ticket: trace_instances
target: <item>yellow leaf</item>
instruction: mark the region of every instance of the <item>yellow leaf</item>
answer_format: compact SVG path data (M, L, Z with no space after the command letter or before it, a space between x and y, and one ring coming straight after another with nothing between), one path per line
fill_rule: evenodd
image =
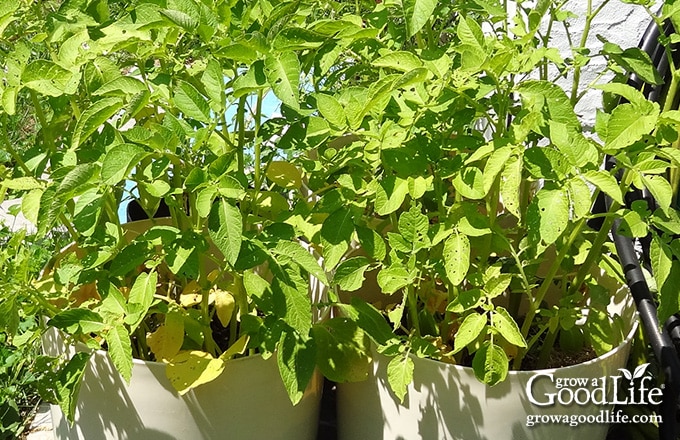
M300 171L291 163L283 161L272 161L267 170L266 175L271 181L284 188L291 188L300 189L302 182L302 177Z
M194 280L188 283L183 290L180 296L180 304L185 307L190 307L201 303L202 297L202 293L200 285Z
M181 349L184 339L184 320L181 313L171 311L166 315L165 324L160 326L156 331L147 336L147 343L152 352L155 354L157 360L168 360L174 357Z
M181 351L169 362L166 370L166 374L170 382L180 395L183 395L192 389L198 386L209 382L217 378L223 371L225 367L225 362L219 358L216 359L209 354L201 351L191 350L193 351Z
M209 273L207 277L208 281L209 281L212 283L214 283L216 281L220 274L220 270L216 269L215 269Z
M225 361L230 359L237 355L244 353L247 347L249 340L249 336L245 335L240 338L220 356L220 359L225 360Z
M220 289L216 289L214 292L215 303L216 313L221 323L225 327L227 327L231 319L233 312L235 308L235 299L230 293Z

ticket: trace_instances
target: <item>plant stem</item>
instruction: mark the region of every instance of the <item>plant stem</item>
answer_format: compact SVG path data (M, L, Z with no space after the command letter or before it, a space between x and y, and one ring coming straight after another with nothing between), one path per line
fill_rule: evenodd
M591 28L592 22L596 16L600 13L603 8L610 0L604 0L593 12L592 0L587 0L587 10L584 27L579 45L577 49L580 50L586 48L587 41ZM574 67L574 73L571 91L571 97L570 99L572 107L578 102L578 95L580 82L581 68L581 64L576 64Z
M244 159L245 137L245 113L246 101L247 95L243 95L239 100L238 108L236 118L237 116L238 134L239 138L238 139L237 151L236 152L237 156L238 168L239 172L244 172Z
M540 369L546 368L551 355L559 333L559 327L554 331L548 331L548 332L542 346L537 363L537 368Z
M581 234L586 222L586 218L581 218L575 225L568 239L561 248L559 253L554 260L538 290L530 303L528 311L522 326L522 336L527 337L538 309L554 279L560 267L563 260L568 253L573 243L576 239Z
M415 332L416 336L420 336L421 332L420 329L418 313L418 304L417 293L416 293L413 285L409 285L406 292L408 305L409 318L411 322L411 327Z

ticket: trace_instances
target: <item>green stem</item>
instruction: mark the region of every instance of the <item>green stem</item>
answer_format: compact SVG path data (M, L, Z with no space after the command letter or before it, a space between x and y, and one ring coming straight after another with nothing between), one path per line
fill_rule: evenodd
M255 125L254 132L254 169L255 189L256 193L260 191L261 181L261 143L259 138L259 134L261 126L263 93L261 89L258 91L254 121Z
M409 318L411 322L411 327L415 332L416 336L420 336L421 332L420 329L418 313L418 305L417 294L415 291L414 286L411 285L407 287L407 298Z
M537 368L541 369L546 368L551 355L559 333L559 327L553 332L549 330L546 337L543 342L537 363Z
M609 0L604 0L593 12L592 0L587 0L587 11L584 28L578 48L578 50L584 49L586 46L592 23L594 19L609 2ZM581 71L581 67L578 63L574 68L574 73L570 100L573 107L578 101L578 94L580 82Z
M237 116L238 134L239 138L238 143L237 154L238 168L239 172L244 172L244 159L245 137L245 118L246 102L247 95L243 95L239 100L237 112Z
M584 262L579 269L576 276L573 280L568 292L567 295L573 295L580 289L585 279L598 259L601 258L602 247L608 238L610 230L614 220L614 216L606 216L602 225L598 233L593 241L592 246ZM614 202L610 208L609 213L614 212L620 206Z
M561 248L559 253L553 262L538 290L530 302L529 310L524 320L521 331L523 336L527 337L538 309L554 279L560 267L563 260L569 252L572 245L578 236L582 235L582 230L586 223L586 219L582 217L575 225L568 239Z
M36 115L41 126L43 135L43 138L51 153L56 153L56 146L51 136L48 136L49 125L37 95L35 91L30 90L30 97L35 109Z

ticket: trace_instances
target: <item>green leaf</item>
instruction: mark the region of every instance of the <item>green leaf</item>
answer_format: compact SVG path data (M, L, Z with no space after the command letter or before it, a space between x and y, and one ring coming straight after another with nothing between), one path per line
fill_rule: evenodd
M454 340L454 354L460 351L468 345L478 339L482 332L486 328L487 318L486 314L481 314L474 312L465 317L456 333Z
M368 352L365 333L358 327L355 321L345 318L336 318L316 325L312 328L312 333L317 346L317 364L324 377L339 383L365 380L368 376L370 370L371 362Z
M432 16L438 2L437 0L403 0L402 3L408 38L411 37L421 30Z
M647 100L641 91L627 84L614 82L597 85L596 88L601 90L605 93L614 94L623 98L635 107L649 108L649 109L653 108L652 103Z
M485 194L489 192L497 177L505 167L513 152L513 147L504 147L494 151L489 157L484 168L483 177L483 191Z
M26 218L28 220L34 225L38 224L38 216L40 209L40 201L43 191L39 189L35 189L28 192L22 198L21 204L21 208L22 212Z
M390 360L387 367L388 382L392 390L395 394L399 401L403 403L405 397L407 392L408 385L412 383L413 379L413 374L415 366L413 361L407 354L402 354Z
M486 196L483 173L479 168L473 167L465 167L462 171L456 174L453 180L453 186L463 197L474 200L482 199Z
M518 85L517 90L525 102L525 105L534 106L541 106L536 110L541 110L547 117L546 119L558 122L564 124L570 129L580 131L580 124L568 97L563 89L558 85L548 81L532 80L522 82Z
M457 286L463 282L470 266L470 243L467 236L456 231L444 242L444 248L443 255L445 270L451 284Z
M420 176L415 177L409 176L407 180L408 186L408 192L411 197L415 200L422 198L427 191L432 188L433 176L430 176L427 178Z
M617 337L614 331L611 318L607 312L596 308L590 308L587 323L587 330L590 342L597 355L600 356L612 350L616 346L615 341Z
M511 274L506 273L502 273L489 279L485 282L484 289L486 296L490 298L494 298L506 292L513 278Z
M331 124L340 128L346 126L346 118L344 109L340 103L333 96L319 93L315 95L318 110L325 119Z
M326 218L321 227L321 235L323 239L334 245L344 242L348 242L351 238L352 233L354 230L353 216L350 210L345 208L341 208L336 211Z
M74 76L72 72L48 60L40 59L30 63L23 71L21 79L24 86L44 95L56 97L75 93L77 84L74 80Z
M615 177L603 170L596 171L588 171L583 173L583 177L590 183L594 185L614 200L621 205L624 205L623 194Z
M625 209L622 217L621 218L621 222L617 231L618 234L628 237L635 238L635 237L640 238L647 236L649 232L646 224L638 212L632 211Z
M93 188L79 196L75 203L73 222L75 228L85 236L90 236L95 232L104 204L104 199L97 189ZM23 203L26 199L25 195L21 205L23 210Z
M490 386L493 386L506 379L509 367L507 356L502 348L491 343L487 342L482 348L475 353L472 365L475 376L482 382Z
M375 206L377 214L383 216L390 214L400 208L408 193L408 180L393 176L388 176L382 180L376 189Z
M111 148L106 154L102 163L101 176L103 182L107 185L115 185L127 177L134 166L138 165L142 158L146 153L143 148L133 144L120 144Z
M659 322L665 322L672 315L676 313L680 310L680 294L678 288L680 284L680 263L677 261L673 261L671 268L665 283L660 287L658 312Z
M4 179L1 183L0 181L0 186L12 190L22 191L35 189L39 189L43 187L43 183L33 177L20 177L12 179Z
M617 53L610 52L609 56L628 71L637 75L645 82L654 85L659 85L663 84L663 79L654 66L648 54L644 51L637 47L631 47Z
M240 210L230 204L225 199L220 199L219 202L213 204L208 221L209 235L217 247L223 254L227 262L233 266L238 258L242 240L242 236L243 222Z
M404 268L399 266L391 266L393 267L384 268L378 273L377 278L378 285L380 286L383 293L387 294L391 294L415 281L415 274L411 273Z
M383 260L386 256L386 246L384 241L380 234L373 230L373 229L361 227L357 227L356 230L358 239L361 246L368 256L378 261Z
M574 219L579 219L587 216L590 214L592 203L592 196L591 191L587 184L579 177L576 177L568 181L567 188L573 211Z
M483 32L479 24L475 20L470 17L466 17L458 22L457 34L462 44L473 47L476 50L484 50L485 45Z
M103 124L118 112L122 107L122 99L115 97L101 99L84 111L78 121L74 129L72 141L71 149L75 150L93 134Z
M499 306L494 309L491 320L493 326L506 341L516 346L524 348L528 346L516 322L505 308Z
M569 162L558 150L548 147L533 147L527 149L524 153L524 165L531 176L537 179L563 180L565 176L569 174L572 168Z
M293 333L289 332L284 332L277 346L276 358L281 378L288 393L291 402L294 406L301 400L314 372L316 365L316 353L315 346L308 342L306 343Z
M527 225L530 237L533 243L537 243L541 242L546 246L555 242L567 227L570 217L570 209L568 197L566 191L562 190L553 190L541 189L529 206L527 214Z
M49 320L47 325L57 328L64 331L69 334L74 334L79 333L86 334L100 332L104 327L103 318L97 313L89 309L77 308L65 310L59 313Z
M364 279L364 273L371 263L366 257L361 257L361 256L348 259L342 262L337 268L333 280L343 291L349 292L358 290L363 285Z
M617 150L628 146L639 140L645 135L650 134L655 127L659 111L658 105L655 105L652 111L648 113L642 111L640 107L629 104L621 104L613 110L607 125L607 131L605 141L605 148L612 150Z
M59 371L57 387L58 402L62 411L70 422L73 422L78 401L78 397L80 389L82 383L82 379L92 353L80 352L75 354L63 368Z
M416 206L412 206L409 210L401 214L398 221L399 232L404 239L410 243L415 243L424 241L428 239L427 235L429 226L429 221L427 216L421 212L420 208Z
M266 55L264 62L264 69L267 80L275 94L283 103L296 110L300 108L299 103L299 78L301 67L297 55L293 52L285 52L278 55Z
M289 283L277 278L272 281L271 288L274 295L277 309L276 312L284 322L294 329L301 335L308 335L310 329L312 324L312 307L307 285L299 286Z
M95 96L101 96L111 94L121 96L131 96L144 91L148 91L148 90L144 83L135 78L126 76L121 76L110 81L104 84L91 94Z
M662 289L671 272L672 266L672 253L670 247L665 244L656 234L653 234L651 243L650 244L650 258L652 270L656 281L657 287L660 291Z
M388 68L404 72L409 72L418 68L423 67L423 61L411 52L401 51L394 51L396 52L391 52L373 61L372 64L377 67Z
M673 189L668 181L664 177L655 175L650 176L648 175L643 175L642 178L645 186L650 192L663 212L668 214L673 196Z
M210 123L210 107L204 96L192 85L184 81L178 81L178 85L175 87L174 102L178 109L188 117L204 123Z
M555 121L549 121L550 133L550 140L564 156L568 158L569 163L578 167L582 167L588 164L597 164L599 160L599 155L597 147L579 131L574 130L570 131L566 125Z
M130 327L133 332L142 321L146 315L153 301L154 295L156 292L156 287L158 280L158 273L154 271L147 273L143 272L138 275L129 293L128 300L128 314L124 320Z
M252 271L248 270L243 272L243 281L244 287L248 296L252 296L258 298L262 297L267 289L268 289L270 284L265 280L257 274Z
M521 159L513 156L507 162L501 176L500 191L504 206L508 211L518 219L522 218L519 189L522 181L522 171L523 167Z
M179 26L188 31L191 31L197 28L199 24L199 20L191 15L187 13L175 10L165 9L159 11L160 13L173 23Z
M379 311L374 307L360 298L353 296L351 300L351 307L340 303L339 308L361 328L365 331L368 336L377 344L382 345L386 345L388 341L394 337L391 328Z
M278 241L275 247L272 251L276 254L285 256L291 259L303 269L323 283L327 285L328 282L326 274L319 264L318 260L314 257L310 251L306 249L300 244L296 242L286 241Z
M116 369L121 375L125 381L129 384L132 373L132 349L130 335L127 330L123 325L117 324L110 328L104 335L106 341L108 346L108 354Z
M224 76L220 64L215 60L211 58L201 78L201 82L205 88L206 94L210 100L210 106L214 111L219 112L224 108L225 102L225 91Z

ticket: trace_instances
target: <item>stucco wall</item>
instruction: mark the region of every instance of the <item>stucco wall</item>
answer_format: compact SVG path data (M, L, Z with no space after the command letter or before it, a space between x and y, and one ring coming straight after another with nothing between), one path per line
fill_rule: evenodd
M589 35L588 46L595 52L599 51L603 44L596 36L602 35L606 40L619 45L623 48L634 46L638 46L640 39L651 21L647 13L641 6L624 3L620 0L611 0L605 6L592 24ZM601 105L600 94L595 91L589 91L576 109L585 124L592 126L594 122L595 109ZM587 0L570 0L568 8L580 18L568 20L572 35L581 35L585 25L585 20ZM586 84L592 81L598 72L607 64L603 58L596 58L583 70L581 85ZM569 53L569 45L563 29L559 28L553 34L552 43L561 49L564 54ZM603 0L593 0L593 8L602 4Z

